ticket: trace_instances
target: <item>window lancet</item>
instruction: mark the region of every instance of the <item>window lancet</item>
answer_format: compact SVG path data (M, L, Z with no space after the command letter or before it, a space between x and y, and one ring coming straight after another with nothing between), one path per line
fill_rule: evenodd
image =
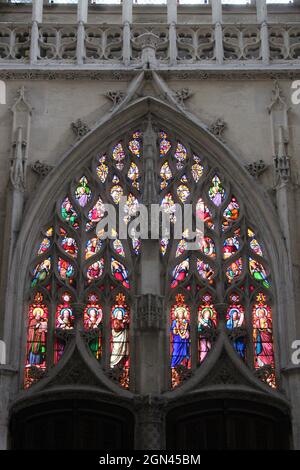
M272 281L263 243L253 221L248 221L245 204L236 192L234 182L229 180L218 167L214 167L206 155L165 129L157 129L158 152L155 156L156 184L160 207L170 220L170 235L162 233L159 242L162 269L165 277L164 295L166 299L169 349L169 387L174 388L181 384L184 376L202 365L210 354L218 337L220 326L224 325L233 349L239 359L271 387L276 387L272 321ZM47 370L62 360L72 336L78 328L91 357L100 367L116 376L121 386L130 389L131 339L130 331L133 315L139 315L131 308L136 284L136 267L143 249L143 242L137 234L126 240L119 238L119 221L106 239L96 226L106 215L105 204L112 204L119 212L121 198L125 198L123 220L127 227L139 211L145 185L145 172L143 154L144 131L135 129L105 150L93 156L57 202L51 220L42 230L35 257L31 265L30 301L28 310L26 359L24 384L26 388L44 376ZM202 223L203 233L198 230L190 249L191 234L184 224L179 239L172 237L178 217L177 208L192 205L192 221ZM218 307L226 304L225 312Z

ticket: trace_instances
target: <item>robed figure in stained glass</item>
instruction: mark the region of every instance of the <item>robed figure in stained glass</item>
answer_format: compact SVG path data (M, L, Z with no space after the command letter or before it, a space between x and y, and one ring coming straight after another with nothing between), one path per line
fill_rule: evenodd
M120 364L124 365L128 359L129 355L129 317L128 312L123 305L115 305L112 310L112 314L111 347L111 354L110 367L112 368Z
M266 307L262 306L258 306L255 311L254 328L254 337L256 358L257 366L262 367L268 365L273 365L274 361L273 345L272 330L272 323L269 312Z
M198 317L198 342L199 342L198 346L199 362L201 363L205 358L212 346L211 339L211 334L213 330L216 326L216 311L212 305L205 305L199 308ZM209 296L207 300L211 300Z
M45 317L43 308L37 307L32 310L32 317L29 323L28 334L28 365L33 366L41 366L45 362L46 348L47 324L47 320Z
M226 324L226 328L231 329L239 328L243 325L244 317L244 312L240 309L234 307L229 310L228 314L228 318ZM233 344L235 349L241 358L245 359L245 343L243 337L239 337L234 340Z
M171 328L172 342L171 365L172 369L173 368L180 365L188 366L189 361L190 357L190 335L189 312L187 308L184 304L182 305L176 305L173 309Z

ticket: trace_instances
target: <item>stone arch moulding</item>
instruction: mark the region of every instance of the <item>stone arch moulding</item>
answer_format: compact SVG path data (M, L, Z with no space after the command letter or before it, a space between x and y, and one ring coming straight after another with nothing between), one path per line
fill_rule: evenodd
M276 333L287 320L285 307L288 297L288 290L282 288L290 278L285 246L275 210L266 191L250 177L239 161L238 157L223 143L218 140L197 118L186 111L178 109L156 98L148 97L141 98L121 108L107 114L93 129L66 152L55 169L47 176L42 185L31 198L27 207L15 250L8 284L9 288L5 305L5 338L7 346L8 363L19 369L23 356L23 341L25 337L24 312L24 294L28 280L28 267L39 228L48 220L52 209L52 203L60 194L66 182L66 175L71 180L84 164L85 160L97 149L115 139L129 128L144 122L150 113L154 121L163 127L171 129L179 137L187 136L195 148L203 149L213 165L221 170L226 178L231 179L235 174L235 186L242 199L247 201L247 209L251 220L255 221L260 230L264 240L268 240L267 253L273 275L274 289L274 321L276 361L278 368L287 364L282 360L287 355L289 338L279 338ZM111 389L116 390L113 383ZM292 330L292 324L288 329ZM180 394L180 389L176 393Z

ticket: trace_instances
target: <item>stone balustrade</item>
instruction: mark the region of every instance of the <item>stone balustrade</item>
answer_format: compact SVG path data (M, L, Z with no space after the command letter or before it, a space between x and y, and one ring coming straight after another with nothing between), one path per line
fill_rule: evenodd
M88 21L89 1L80 0L77 7L77 18L73 15L73 23L49 21L49 11L46 16L47 22L43 20L43 0L34 0L33 5L31 22L0 22L0 69L7 65L11 68L16 64L29 64L35 67L70 64L83 67L87 64L104 64L122 68L148 67L167 68L179 68L187 65L197 67L218 64L242 66L246 63L268 66L278 64L290 65L300 63L300 10L293 18L295 22L280 23L268 15L265 0L261 0L254 9L256 21L249 22L241 9L236 17L236 22L228 22L228 16L224 21L221 2L216 0L205 8L210 8L210 14L205 16L211 21L194 23L178 21L177 5L175 0L168 0L164 15L154 16L156 22L133 21L132 0L124 0L119 9L119 23L106 22L105 11L100 15L91 17L92 22ZM56 6L56 19L60 6Z

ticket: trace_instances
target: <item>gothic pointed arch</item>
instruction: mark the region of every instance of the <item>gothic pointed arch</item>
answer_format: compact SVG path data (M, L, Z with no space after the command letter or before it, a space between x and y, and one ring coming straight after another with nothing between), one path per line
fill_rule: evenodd
M68 151L29 202L16 249L11 276L19 286L8 298L7 309L13 313L6 317L6 330L23 339L18 351L13 347L14 335L8 333L8 349L13 361L20 367L26 356L28 369L34 368L33 381L43 377L43 367L33 361L44 359L40 351L36 351L38 358L31 354L35 346L34 328L38 329L38 348L48 348L51 370L67 353L66 346L73 336L82 336L94 363L109 370L112 365L112 322L114 318L125 324L134 313L132 300L135 292L139 251L143 247L134 239L122 242L99 241L94 233L95 223L103 217L102 203L109 202L118 207L120 194L126 195L127 217L131 218L143 196L146 168L143 162L143 135L146 131L150 114L158 152L154 157L160 206L172 217L172 204L192 202L207 231L203 244L188 257L185 251L185 233L178 242L165 246L161 236L161 256L166 282L162 294L167 300L168 339L170 336L170 319L175 322L178 309L183 311L183 317L194 323L182 329L189 330L191 351L186 364L177 363L169 369L169 386L179 385L183 376L209 358L221 322L227 329L227 339L242 362L247 357L249 367L267 372L260 377L275 387L276 346L269 342L270 361L256 368L258 349L264 349L267 342L258 337L257 311L262 310L270 321L273 308L274 330L284 319L280 307L284 293L278 291L285 271L277 269L280 264L285 268L285 250L274 210L265 192L249 176L241 166L236 156L195 118L155 98L140 98L119 111L105 116L95 128ZM123 347L122 367L114 373L121 385L130 388L130 363L128 349L130 333ZM200 337L199 319L206 309L214 326ZM87 308L92 309L96 327L88 328ZM165 359L171 366L174 343L171 339ZM263 216L267 206L270 215L268 222ZM29 385L31 378L26 376L25 365L25 383ZM24 345L25 327L29 338ZM229 327L230 322L241 321L235 326ZM47 328L47 339L40 340ZM232 319L233 311L237 312L237 319ZM39 326L35 327L37 313ZM267 323L266 331L271 329Z

